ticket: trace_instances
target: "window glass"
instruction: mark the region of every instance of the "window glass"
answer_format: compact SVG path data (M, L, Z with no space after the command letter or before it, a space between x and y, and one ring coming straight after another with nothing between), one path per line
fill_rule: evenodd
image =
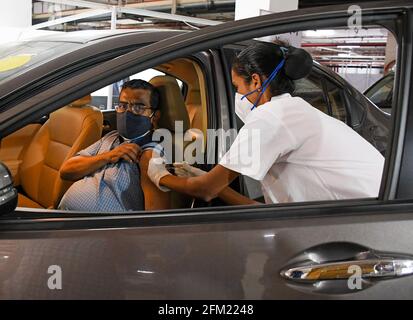
M39 65L68 52L73 51L79 47L79 45L75 43L55 42L40 42L29 41L25 42L7 43L0 45L0 85L7 81L26 71L32 67Z
M394 81L394 72L390 73L375 84L366 92L366 96L374 103L381 108L391 108L392 104L393 85Z
M392 91L392 83L388 82L387 81L384 85L371 96L371 100L376 104L378 105L382 105L387 102L388 99L390 94Z
M329 101L331 108L331 115L335 118L341 121L346 122L347 120L347 115L345 104L345 102L343 98L342 89L330 81L326 80L326 88Z
M327 114L329 114L327 101L325 99L322 82L320 78L315 75L311 75L307 77L302 79L300 79L295 81L295 90L294 95L302 98L314 107Z

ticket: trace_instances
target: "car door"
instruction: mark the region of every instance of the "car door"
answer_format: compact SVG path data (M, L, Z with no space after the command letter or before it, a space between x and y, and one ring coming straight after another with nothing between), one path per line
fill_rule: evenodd
M400 50L393 112L393 132L387 153L386 164L379 198L331 202L204 208L144 213L103 215L20 209L0 219L0 298L107 298L242 299L271 299L304 298L308 299L413 298L413 277L405 276L412 272L413 187L412 182L413 129L412 26L412 7L406 0L388 5L365 5L362 10L365 23L382 22L397 32ZM205 29L148 46L86 71L37 94L0 114L1 132L11 132L17 127L29 122L41 112L48 112L89 92L114 82L131 72L137 72L179 56L244 39L314 27L345 25L348 18L347 6L330 7L322 12L318 9L269 15ZM216 113L228 112L215 103Z

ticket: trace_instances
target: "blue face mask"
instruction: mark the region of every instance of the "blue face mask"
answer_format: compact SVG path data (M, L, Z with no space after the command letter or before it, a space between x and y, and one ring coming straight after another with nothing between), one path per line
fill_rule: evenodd
M143 145L147 138L150 138L150 134L152 127L151 119L155 113L153 112L150 117L145 116L141 115L136 115L131 112L127 111L122 113L117 113L117 130L120 135L125 139L132 143L135 143L139 145Z
M251 111L256 108L258 103L260 100L263 94L273 80L275 79L279 72L281 70L285 63L285 59L283 59L277 66L270 75L263 83L261 87L254 90L246 94L241 97L241 100L245 99L248 96L261 89L261 91L258 97L251 108Z

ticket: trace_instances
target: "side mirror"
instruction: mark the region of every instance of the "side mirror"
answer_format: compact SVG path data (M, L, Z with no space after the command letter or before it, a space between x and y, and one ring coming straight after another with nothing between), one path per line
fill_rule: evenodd
M0 215L11 213L15 210L17 206L18 194L17 190L14 188L11 174L7 167L0 161Z

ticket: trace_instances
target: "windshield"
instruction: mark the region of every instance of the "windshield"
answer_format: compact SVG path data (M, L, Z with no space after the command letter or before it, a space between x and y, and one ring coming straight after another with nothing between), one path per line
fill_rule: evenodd
M0 84L5 82L25 72L32 67L45 63L61 55L74 50L78 48L81 44L64 42L53 42L41 41L37 42L32 41L28 42L19 42L0 44Z

